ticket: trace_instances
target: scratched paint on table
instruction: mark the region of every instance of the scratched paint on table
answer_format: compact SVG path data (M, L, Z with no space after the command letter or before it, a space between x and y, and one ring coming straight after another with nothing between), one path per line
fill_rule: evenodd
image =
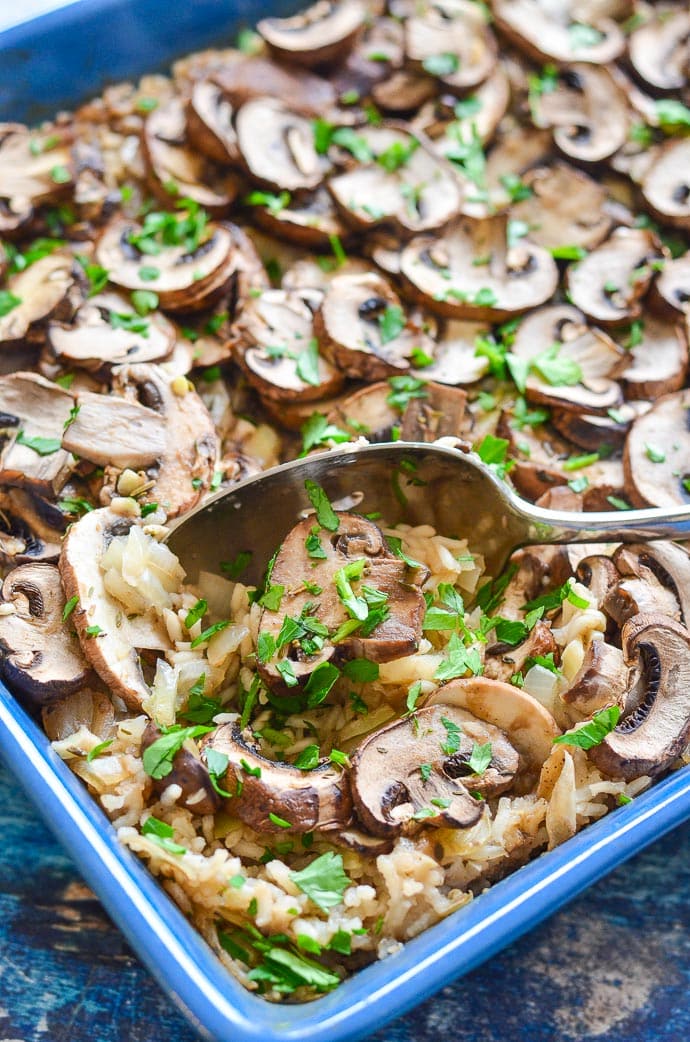
M552 920L412 1012L373 1035L370 1042L437 1042L440 1036L456 1042L656 1042L688 1042L690 1032L690 831L687 824L599 883ZM0 772L0 1042L193 1042L196 1037L135 957L37 817L6 772Z

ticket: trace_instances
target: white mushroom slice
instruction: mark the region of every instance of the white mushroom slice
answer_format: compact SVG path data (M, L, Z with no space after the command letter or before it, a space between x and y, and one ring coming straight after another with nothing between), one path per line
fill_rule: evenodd
M103 508L88 513L70 527L64 542L59 564L66 599L78 598L70 617L86 657L108 688L123 699L129 708L140 712L143 701L149 697L150 691L143 674L135 640L127 618L127 609L106 591L105 575L100 566L102 558L111 540L128 532L133 523Z
M583 314L570 305L555 305L536 310L524 318L518 328L512 348L512 355L527 367L524 382L526 396L531 400L557 406L564 410L606 415L608 411L622 404L622 391L616 379L629 365L629 355L604 332L588 326Z
M393 70L385 79L373 85L371 93L376 105L387 112L398 114L406 113L414 110L431 99L437 90L434 81L426 75L409 69Z
M24 270L10 276L6 288L11 306L0 318L0 347L23 339L30 335L38 324L55 315L59 315L61 310L71 313L72 308L67 298L70 290L74 284L73 258L68 254L57 251L39 259Z
M654 401L662 395L681 389L685 384L688 368L689 355L688 348L688 319L684 322L670 322L647 313L644 319L639 321L636 327L636 343L627 350L632 362L621 378L628 398Z
M630 119L627 97L608 69L584 64L576 64L561 74L556 89L539 95L532 102L534 122L538 127L553 127L554 143L565 155L584 163L597 163L611 156L626 143Z
M687 505L690 500L687 484L690 480L690 430L687 423L688 410L690 406L690 390L684 390L661 397L650 410L633 423L625 445L624 462L627 489L630 501L635 506L673 507L680 504Z
M449 162L438 156L432 144L421 135L411 134L407 129L391 126L368 126L359 128L358 135L371 152L372 161L330 179L328 187L339 209L347 220L360 230L392 223L408 234L444 226L459 212L462 202L462 187Z
M445 157L449 148L457 148L458 141L470 143L476 138L484 145L492 139L502 118L505 114L510 100L510 85L507 74L501 66L496 66L490 76L470 95L459 103L454 97L443 96L424 106L411 122L411 129L422 131L432 140L437 151Z
M123 217L117 217L106 228L96 247L96 260L108 271L110 282L129 290L154 290L158 296L161 308L177 311L194 310L209 306L229 282L234 273L235 249L231 230L222 224L210 224L204 237L193 251L189 252L184 245L162 246L160 252L153 255L140 252L130 240L141 232L141 226Z
M594 24L580 23L574 15L572 0L494 0L491 10L498 27L514 43L530 57L538 61L568 64L576 61L603 64L614 61L625 49L625 38L619 27L609 17L596 18Z
M233 123L234 109L222 88L212 81L203 79L195 83L186 109L187 133L190 143L215 162L234 165L239 161L239 151L237 145L237 137Z
M148 500L157 502L166 512L169 519L183 513L194 507L210 486L219 452L218 438L211 416L197 393L188 386L179 387L179 378L171 378L160 366L142 364L121 366L113 369L113 391L132 401L138 401L161 415L165 422L166 441L165 448L152 474L154 484L148 494Z
M78 413L65 431L62 441L63 448L79 457L101 466L111 465L121 469L129 467L135 470L156 463L164 454L166 447L165 419L156 412L138 403L114 396L82 391L77 396Z
M511 219L522 221L529 229L528 234L531 241L547 249L562 247L578 247L589 250L599 245L611 232L613 220L604 207L607 196L603 186L584 173L562 162L555 163L532 170L520 180L530 194L511 205Z
M316 341L312 312L298 291L267 290L247 303L235 328L236 338L234 356L243 369L249 381L264 396L272 400L311 401L337 393L343 385L343 376L319 351L319 345Z
M679 312L687 316L690 311L690 251L684 255L665 263L662 271L653 286L654 301L662 311L670 317L677 317Z
M246 102L239 110L235 122L239 149L244 163L251 176L263 184L278 190L292 191L317 188L330 167L327 159L316 152L312 122L287 108L280 100L273 98L258 98Z
M72 324L50 322L47 332L48 343L57 357L67 363L95 372L107 367L128 362L153 362L167 358L172 351L175 341L175 327L159 312L152 312L144 318L138 316L126 296L110 292L93 295L77 310Z
M409 320L401 305L400 299L385 279L373 274L343 275L332 280L314 320L314 328L325 355L346 375L376 380L408 370L415 349L428 356L433 349L433 344L424 332Z
M629 57L635 72L654 91L680 91L686 86L688 71L688 41L690 37L690 12L679 7L679 10L667 9L660 11L631 34L628 41Z
M560 731L551 713L534 698L522 690L504 682L481 677L473 677L451 681L440 687L428 698L425 705L452 705L468 711L478 718L500 728L525 760L530 771L539 771L551 752L554 738L559 735Z
M392 389L385 380L361 388L345 396L327 412L327 421L345 431L354 439L361 435L371 442L391 441L391 428L400 422L400 414L388 401Z
M685 229L690 229L690 138L670 141L663 146L642 181L642 192L647 203L655 215L666 224Z
M324 65L341 60L354 45L364 23L367 13L366 5L360 0L318 0L312 6L291 17L285 18L265 18L258 22L257 28L274 56L281 60L308 67Z
M548 300L554 292L558 283L558 271L554 260L548 252L524 239L516 247L508 247L506 234L507 224L504 215L481 220L463 219L451 227L442 237L420 236L412 240L404 249L401 258L401 274L431 310L451 318L495 320L519 314Z
M74 404L73 395L40 375L29 372L19 372L0 377L0 425L13 435L3 450L0 465L0 484L23 486L41 495L53 497L64 485L73 467L69 454L60 445L65 425L69 420Z
M31 132L21 124L1 123L0 128L0 233L15 231L31 218L34 205L58 199L71 189L72 181L70 153L64 142L64 132Z
M288 109L312 117L322 116L332 108L336 101L336 94L332 83L320 76L302 69L292 69L260 56L242 56L230 62L223 62L220 68L214 69L211 78L222 90L234 107L238 107L251 99L264 97L279 98Z
M652 264L662 259L655 237L649 230L641 229L617 228L608 239L578 263L569 266L567 274L568 289L572 303L593 320L604 325L617 325L637 318L641 312L641 301L649 286L653 273Z
M331 197L324 187L320 187L314 193L302 194L295 200L286 199L285 206L255 205L252 212L258 224L268 232L280 239L303 246L330 250L333 237L345 238L348 230L336 211ZM247 198L251 202L254 197L261 198L261 193L250 194Z
M146 119L143 136L143 150L148 166L148 180L152 191L166 204L170 201L171 195L191 199L210 212L219 215L223 214L237 195L239 184L236 175L212 169L206 157L190 146L186 138L185 108L181 99L174 98L156 108Z
M467 393L460 388L431 382L425 385L423 397L411 398L404 410L400 432L400 440L431 443L441 438L467 438L473 427L473 418L467 406Z
M415 13L405 21L405 46L408 59L434 75L450 90L464 92L482 83L492 72L497 60L496 42L481 8L468 0L433 0L423 6L419 14Z
M487 373L489 366L488 358L476 354L476 346L479 338L489 336L489 329L486 323L448 319L439 322L438 330L429 357L433 360L429 363L413 369L417 376L427 380L450 385L467 385L477 382Z

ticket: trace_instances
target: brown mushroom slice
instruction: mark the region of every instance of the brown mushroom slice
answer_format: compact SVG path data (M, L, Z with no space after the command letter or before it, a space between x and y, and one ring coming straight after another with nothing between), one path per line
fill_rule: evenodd
M263 397L278 401L311 401L337 393L343 385L343 376L318 350L312 313L301 295L295 291L269 289L248 302L235 328L236 339L234 357L245 373L248 380Z
M520 689L501 681L482 677L473 677L452 681L439 687L427 700L426 706L453 706L467 711L479 720L500 729L520 756L520 772L524 784L537 775L551 751L554 739L560 733L552 714L534 698Z
M336 211L331 197L325 188L321 187L312 193L306 194L302 193L298 199L287 199L284 206L266 205L255 205L252 211L257 223L269 233L293 243L315 249L330 249L333 237L346 238L348 230ZM247 198L252 202L252 192ZM259 199L262 193L257 193Z
M634 30L628 39L628 50L630 61L636 74L654 91L672 92L681 90L687 85L688 59L688 40L690 36L690 12L681 8L663 10Z
M459 213L462 202L462 187L450 163L439 156L430 142L420 134L413 134L404 126L392 124L384 126L367 126L359 128L357 133L374 157L373 161L332 177L328 183L328 188L344 217L360 231L392 223L406 235L444 226Z
M221 67L213 70L211 78L221 89L234 107L238 107L247 101L260 97L280 98L288 109L310 116L322 116L335 105L336 95L332 83L320 76L302 69L293 69L260 56L243 56L231 63L223 63Z
M610 157L624 145L627 139L630 119L627 97L608 69L591 65L577 64L562 73L555 91L540 94L533 102L533 118L536 126L553 128L554 143L566 156L583 163L594 164Z
M604 445L618 451L622 451L630 425L639 413L629 403L623 403L611 411L617 417L595 415L570 411L565 409L552 408L550 422L553 427L563 438L577 446L590 452L597 451Z
M11 566L24 563L57 561L66 523L65 515L53 504L20 488L11 488L6 490L0 489L0 561Z
M475 383L485 375L490 367L488 358L477 355L476 348L478 338L487 336L489 332L487 323L448 319L439 322L434 344L429 355L430 361L415 370L417 376L427 380L450 385L466 385Z
M310 771L304 771L290 764L274 762L264 756L244 738L238 723L229 723L221 726L201 742L202 760L210 750L227 757L229 766L219 781L223 790L237 794L225 802L229 812L259 833L308 833L314 830L340 829L348 825L352 816L352 805L347 774L327 762Z
M586 174L562 162L555 162L551 165L539 167L529 172L522 179L522 183L532 194L510 206L511 219L523 221L528 227L531 241L547 249L570 246L589 250L599 245L610 233L613 221L604 208L607 196L605 188Z
M235 174L212 169L208 160L188 143L186 135L186 121L184 104L180 98L172 98L152 111L145 121L143 136L143 150L148 168L148 181L152 192L166 204L172 195L190 199L213 214L223 215L237 195L239 183Z
M0 346L10 345L31 335L39 324L52 317L69 317L73 308L68 299L69 292L74 284L73 257L69 254L56 251L41 258L22 271L10 276L6 288L11 306L0 318Z
M371 90L372 97L376 105L387 112L397 115L412 112L433 98L436 92L435 82L426 75L409 69L394 70L384 79L374 84Z
M513 675L525 672L528 659L549 654L557 655L558 648L548 625L542 622L537 622L525 640L515 646L499 643L489 645L486 650L483 675L489 678L509 683Z
M470 434L473 423L473 418L467 407L467 394L461 388L430 382L424 388L425 392L424 396L410 399L403 414L400 435L401 440L429 443L443 437L466 438Z
M56 384L35 373L17 372L0 377L0 426L6 429L10 437L2 452L0 460L0 484L24 487L41 495L52 497L63 487L74 467L69 455L60 445L65 425L69 422L75 402L73 395Z
M186 109L186 127L189 144L198 149L207 157L217 163L235 165L239 162L239 153L233 120L234 116L234 107L221 87L212 81L204 79L194 84Z
M64 140L64 132L31 132L22 124L2 123L0 127L0 233L10 234L16 231L31 219L34 206L59 199L71 190L72 184L71 162L69 150Z
M62 448L99 466L111 466L121 469L129 467L135 470L157 463L166 451L166 422L159 413L136 402L115 396L83 391L78 393L76 400L78 412L63 434Z
M363 435L370 442L390 441L392 428L399 423L400 414L388 401L392 389L387 381L382 381L360 388L344 397L327 412L327 421L348 432L353 440Z
M213 814L221 808L221 798L213 787L207 766L188 749L182 747L172 758L172 770L164 777L152 780L152 791L159 800L170 785L177 785L181 791L175 803L194 814L202 815ZM156 741L162 737L162 732L152 720L147 725L142 736L141 747L141 755Z
M601 610L620 627L630 618L641 613L655 612L679 621L680 611L679 603L673 590L668 588L648 569L644 578L633 575L621 577L610 590L602 602Z
M272 55L280 60L309 68L341 61L353 47L364 24L367 14L366 5L360 0L342 0L338 3L331 0L319 0L294 16L283 18L270 17L261 19L256 28L266 42Z
M555 3L546 3L541 0L494 0L492 11L497 27L518 47L534 60L568 65L574 62L604 64L614 61L625 50L625 38L620 28L611 18L594 16L592 25L576 21L570 0L559 0Z
M284 587L279 610L263 609L259 630L278 640L285 618L298 619L303 611L327 627L330 636L352 617L338 591L339 571L361 561L359 576L350 576L352 590L363 586L379 592L381 604L388 612L368 633L367 611L363 611L362 625L334 644L325 636L307 653L297 638L278 650L280 657L258 665L259 672L270 687L284 694L283 677L277 665L288 660L298 682L305 683L319 665L336 657L343 659L361 657L378 662L386 662L414 653L419 644L425 604L420 588L424 569L411 569L389 550L382 532L374 523L354 514L338 513L338 529L333 532L320 529L313 516L309 516L292 529L279 549L271 574L271 585ZM304 576L321 588L321 593L315 596L304 584ZM312 556L314 536L326 557ZM356 594L363 610L365 603L362 594Z
M143 674L138 648L142 648L135 621L130 622L126 608L112 597L105 586L105 576L100 566L103 555L113 538L127 534L133 522L104 509L88 512L71 526L65 538L59 563L60 573L67 601L77 598L69 619L77 632L84 655L110 691L122 698L130 709L141 711L142 704L151 694ZM160 636L161 646L168 647L167 637Z
M624 707L629 680L629 671L622 652L617 648L603 640L592 640L584 652L582 663L566 690L561 692L560 698L580 716L588 716L612 703Z
M690 430L687 423L687 412L690 407L690 390L684 390L661 397L649 411L635 420L629 432L624 451L624 463L627 493L632 506L650 506L670 507L687 504L690 500L690 493L686 484L690 478Z
M55 355L67 365L72 364L96 373L106 367L127 362L150 362L163 360L171 354L175 341L175 328L160 312L153 312L142 318L137 315L127 298L116 293L106 292L91 297L77 310L72 324L51 322L48 327L47 340Z
M41 713L41 719L45 731L50 741L58 741L70 737L84 727L101 741L111 737L115 722L114 706L109 696L103 691L80 686L76 691L44 706Z
M654 578L673 591L680 607L682 616L680 620L686 624L690 618L690 553L685 547L673 542L657 541L647 544L624 544L617 549L613 556L613 561L621 575L634 575L645 580Z
M405 247L401 256L401 273L408 283L431 310L447 317L495 321L514 316L543 303L552 296L558 283L558 272L555 262L549 253L523 239L518 246L509 247L507 241L507 220L504 215L478 220L464 219L456 223L440 237L418 236ZM486 260L478 265L476 260Z
M127 290L153 290L158 295L160 307L174 311L198 310L210 306L228 284L235 273L236 247L231 229L221 224L209 224L205 236L191 253L184 245L163 247L156 256L150 256L138 250L130 240L142 229L134 222L121 216L114 219L106 228L96 247L96 261L108 271L111 282Z
M600 608L612 588L618 583L620 575L611 558L602 554L591 554L581 560L577 565L576 574L577 580L587 586L596 603L596 607Z
M317 188L330 168L327 159L316 152L312 122L287 108L285 104L276 98L264 98L249 100L240 108L235 121L238 146L244 165L253 179L278 191L285 190L289 192Z
M667 260L653 287L653 291L655 302L668 317L677 317L679 311L686 317L690 311L690 251L682 256L671 260Z
M690 138L683 138L665 143L643 178L641 187L644 198L652 212L664 223L683 229L690 229Z
M445 88L462 93L479 85L490 75L497 61L496 42L481 8L468 0L432 0L405 20L405 45L408 61L437 76Z
M371 380L383 379L390 375L407 372L415 349L428 355L433 348L429 337L407 317L403 310L399 297L383 277L372 274L343 275L333 279L327 289L320 307L314 318L314 328L324 354L346 375Z
M645 229L617 228L607 240L577 263L569 266L567 274L567 286L572 303L593 320L608 326L615 326L637 318L641 312L641 301L649 286L653 275L652 264L663 258L653 234Z
M83 686L87 680L90 669L72 632L69 621L62 621L66 603L57 567L51 564L34 563L22 565L12 570L3 581L1 598L4 607L12 606L11 614L0 613L0 649L2 653L0 667L3 677L12 688L29 697L33 703L44 705L61 698Z
M469 787L487 797L497 795L510 788L519 766L518 754L502 731L477 719L470 713L448 703L426 707L369 735L357 748L352 757L351 790L357 816L367 830L375 835L384 837L416 832L423 826L469 828L482 817L482 802L470 794ZM473 749L489 742L493 758L483 774L475 774L469 764Z
M630 780L646 775L656 777L671 767L687 743L690 736L690 633L678 623L662 615L652 613L634 616L623 628L622 644L626 662L640 671L637 686L641 688L642 697L636 706L622 715L613 731L588 752L589 759L605 774Z
M522 320L517 330L511 354L527 367L524 382L525 394L528 399L578 413L605 414L622 403L622 391L616 379L629 363L628 355L606 333L588 326L581 312L569 305L553 305L533 311Z
M445 94L425 105L411 121L412 130L421 130L432 140L438 152L447 157L448 150L457 149L458 142L471 143L476 137L484 145L492 139L508 107L510 100L510 83L502 66L498 65L484 82L458 105L456 96Z
M153 485L146 498L159 504L170 519L194 507L211 485L219 452L218 436L212 419L201 398L195 391L188 388L181 394L176 391L176 378L169 376L161 367L150 364L118 366L113 371L113 391L132 401L136 401L158 413L165 420L165 447L152 472Z
M623 374L621 380L628 398L654 401L662 395L681 389L685 383L688 371L688 323L670 322L647 313L636 327L636 338L638 342L627 350L632 361Z

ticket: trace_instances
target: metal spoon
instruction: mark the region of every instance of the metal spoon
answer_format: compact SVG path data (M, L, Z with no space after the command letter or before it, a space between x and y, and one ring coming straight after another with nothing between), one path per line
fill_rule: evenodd
M672 510L653 509L577 514L540 508L521 499L476 456L443 445L400 442L344 447L278 466L223 490L174 524L167 542L194 582L200 570L223 574L242 551L252 555L241 580L259 583L268 560L300 517L312 508L304 486L307 479L323 487L331 502L363 514L379 514L388 523L430 524L441 534L467 538L470 549L484 555L488 575L497 576L513 550L528 544L629 542L690 537L690 505Z

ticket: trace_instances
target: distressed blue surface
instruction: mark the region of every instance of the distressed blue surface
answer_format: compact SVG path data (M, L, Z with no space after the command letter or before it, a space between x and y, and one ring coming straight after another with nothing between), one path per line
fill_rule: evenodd
M690 1036L690 902L690 825L684 825L605 879L565 910L512 947L371 1037L376 1042L437 1042L440 1037L468 1042L646 1042L685 1042ZM15 781L0 767L0 1042L194 1042L195 1036L132 953L22 795Z

